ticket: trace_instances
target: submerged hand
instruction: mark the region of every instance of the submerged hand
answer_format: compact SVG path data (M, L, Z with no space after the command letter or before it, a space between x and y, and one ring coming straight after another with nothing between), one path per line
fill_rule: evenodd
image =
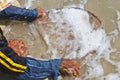
M46 14L44 10L40 7L37 7L38 15L37 17L39 18L45 16Z
M37 22L42 21L47 21L48 19L46 12L41 8L39 7L37 8L38 14L36 22L37 20Z
M11 47L16 53L17 54L22 57L26 57L28 55L28 51L26 45L24 41L16 39L12 39L8 40L8 42L9 47Z
M64 75L73 76L78 77L76 76L80 76L80 65L76 60L72 59L64 59L61 64L60 67L60 72Z

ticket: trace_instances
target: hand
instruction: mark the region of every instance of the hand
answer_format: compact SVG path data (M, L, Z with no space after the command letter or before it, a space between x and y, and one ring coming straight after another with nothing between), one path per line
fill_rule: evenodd
M24 41L16 39L11 39L9 40L8 41L8 46L12 48L16 53L17 54L22 57L26 57L28 55L28 51L26 45Z
M40 7L37 7L38 15L37 16L38 18L42 17L46 15L45 11Z
M80 65L76 60L72 59L64 59L61 64L60 66L60 70L61 74L71 76L71 77L76 76L74 77L80 76Z
M42 8L38 7L37 9L38 13L37 20L36 18L35 22L39 23L39 21L44 21L42 22L48 21L48 15L47 14Z

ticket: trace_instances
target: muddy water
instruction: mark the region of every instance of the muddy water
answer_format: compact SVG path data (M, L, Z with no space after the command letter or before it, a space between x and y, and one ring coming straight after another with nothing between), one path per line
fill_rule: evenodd
M119 12L120 8L119 8L120 6L119 5L120 1L110 0L87 0L89 1L85 4L85 8L93 12L102 19L103 23L104 22L106 33L108 33L108 34L112 31L116 29L119 31L119 28L117 22L118 22L117 15L116 11L118 10ZM120 44L119 46L120 42L120 34L117 36L116 36L114 41L111 41L112 47L116 49L117 50L110 55L112 55L112 59L114 55L115 58L113 59L120 60ZM115 70L115 66L114 66L108 62L104 60L101 61L104 67L105 73L106 76L107 74L112 72L116 72Z
M47 10L48 9L55 8L59 8L70 5L79 5L83 3L85 3L84 6L85 8L86 9L93 12L95 14L102 20L105 27L106 33L108 34L114 30L118 30L120 33L119 28L117 23L118 23L117 15L117 11L120 11L120 1L118 0L88 0L86 3L85 2L85 0L52 0L52 2L49 0L41 0L41 3L40 3L43 8ZM111 54L113 58L114 55L115 59L114 57L115 60L120 60L120 34L118 34L115 38L115 40L113 41L111 41L112 47L116 49L116 51ZM108 62L104 60L101 60L102 63L105 71L105 75L110 74L108 73L114 72L112 73L116 72L115 70L115 66L114 66Z
M120 30L118 26L119 18L118 20L117 10L119 13L120 9L120 5L119 7L120 1L118 0L84 0L50 0L38 0L34 1L34 0L33 1L32 7L31 5L30 8L33 8L39 5L43 7L43 9L47 10L57 8L61 8L65 6L75 5L78 6L80 5L85 7L84 8L92 12L98 16L102 21L105 28L106 33L109 37L109 35L116 35L114 34L118 32L118 35L115 36L113 40L111 40L112 47L115 48L115 51L111 53L111 59L115 61L120 61L120 45L119 47L120 41L120 33L119 35ZM8 39L12 38L16 38L23 39L28 44L29 54L34 57L36 58L47 59L51 58L52 54L52 52L47 51L48 47L47 44L43 38L42 31L43 33L42 29L38 30L38 24L37 26L33 24L29 24L22 22L12 22L11 21L10 26L7 27L6 32L7 32L6 35ZM116 67L109 62L102 58L101 63L104 69L104 75L108 75L110 73L116 73ZM19 0L23 8L25 6L25 2L27 2L27 0ZM90 80L105 80L103 79L94 78L92 79L87 79ZM82 79L76 79L79 80L87 80L84 78ZM68 80L68 78L65 78L61 80ZM107 80L114 80L110 78L108 79L104 79ZM84 72L83 72L82 76L83 78L84 76ZM120 80L120 78L117 78L117 80ZM73 78L72 80L74 80Z

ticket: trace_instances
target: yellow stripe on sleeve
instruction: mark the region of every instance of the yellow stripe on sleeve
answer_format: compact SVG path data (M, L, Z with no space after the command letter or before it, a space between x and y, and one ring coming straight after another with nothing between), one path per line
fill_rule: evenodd
M0 63L10 70L16 72L24 72L24 70L18 70L14 68L11 67L7 64L1 59L0 58Z
M18 68L25 69L26 71L27 68L28 67L20 64L18 64L16 63L4 54L0 51L0 56L10 63L11 65Z

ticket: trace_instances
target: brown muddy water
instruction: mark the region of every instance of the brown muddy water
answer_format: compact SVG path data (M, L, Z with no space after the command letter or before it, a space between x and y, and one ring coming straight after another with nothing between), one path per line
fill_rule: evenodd
M77 78L71 78L73 79L66 77L59 77L59 80L100 80L120 80L120 61L120 19L120 0L18 0L20 3L21 7L34 8L38 6L40 6L47 11L53 9L62 8L68 6L79 6L84 8L92 12L100 18L103 24L101 25L104 27L106 34L107 37L110 41L111 42L107 44L110 45L111 45L112 51L108 52L108 53L110 57L108 58L103 58L109 56L105 56L95 60L98 60L98 62L94 62L93 60L93 64L97 65L95 64L101 65L103 69L99 66L97 69L93 69L98 66L89 65L90 63L92 64L92 60L90 59L87 60L91 60L91 62L87 61L89 62L81 68L81 77ZM5 30L5 34L8 39L13 38L17 38L26 41L29 51L29 55L36 58L43 59L59 58L63 57L64 53L64 51L60 46L60 51L58 46L57 49L59 54L55 55L54 54L54 48L56 48L56 44L51 42L51 44L48 44L47 40L45 37L45 35L48 29L52 30L51 26L54 26L56 25L50 23L47 26L50 26L49 28L41 28L43 27L47 27L45 26L47 25L35 24L34 22L29 24L24 22L17 22L11 21L11 22L7 24L7 28ZM54 38L56 38L56 36L52 36L53 39L50 41L56 42ZM105 54L101 54L103 55L107 55L107 53ZM102 44L104 48L104 46L106 45ZM97 55L98 57L101 55ZM91 57L94 58L94 56ZM49 36L51 36L50 34ZM57 45L59 46L59 44ZM52 47L52 51L51 49ZM98 68L100 67L100 69Z

